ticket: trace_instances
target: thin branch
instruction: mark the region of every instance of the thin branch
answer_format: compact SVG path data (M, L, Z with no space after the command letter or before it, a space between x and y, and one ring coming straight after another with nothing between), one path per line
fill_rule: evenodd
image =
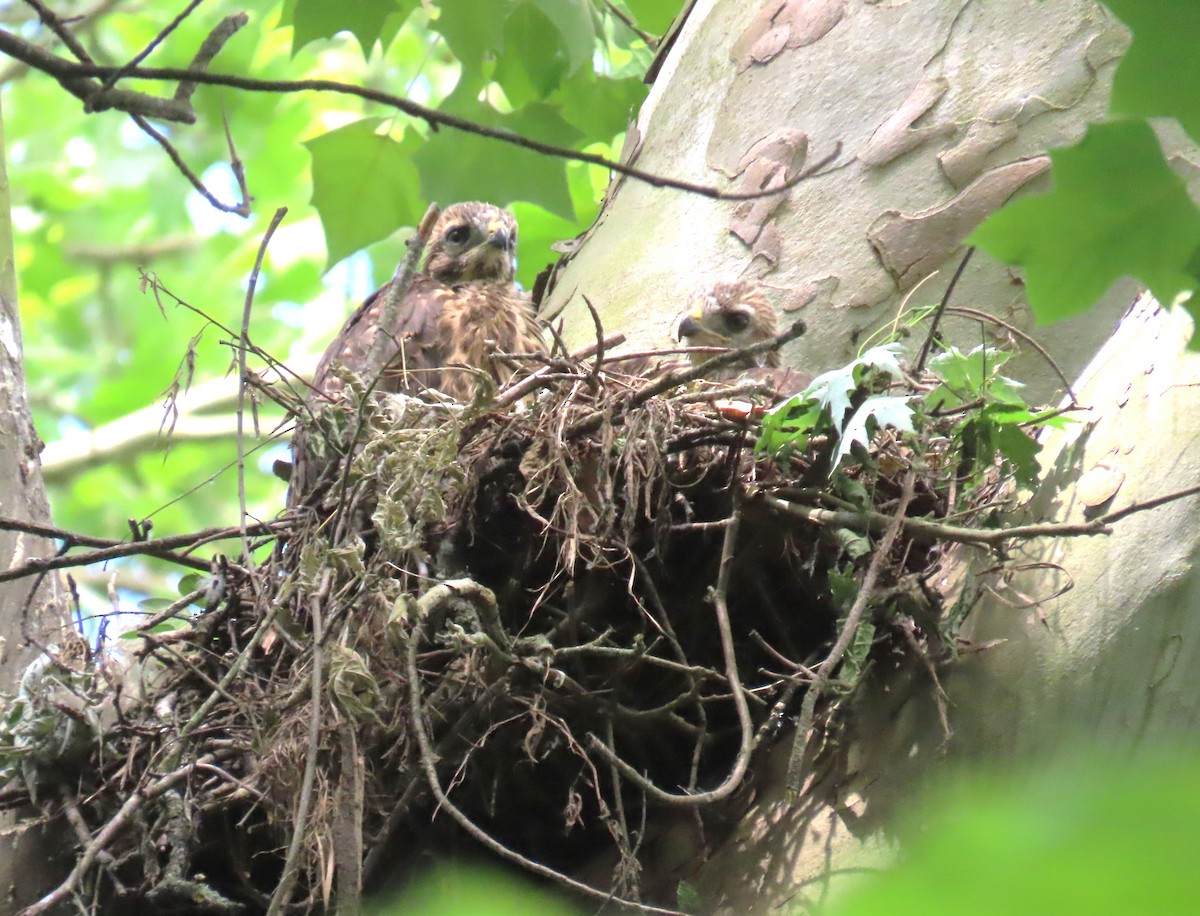
M324 641L322 610L332 584L332 569L325 568L320 585L309 604L313 629L312 646L311 703L307 752L300 794L292 827L292 834L282 874L267 911L267 916L278 916L288 908L292 891L299 873L301 849L306 839L306 827L312 799L320 740L323 685L322 685Z
M147 115L193 123L195 119L189 100L198 85L194 82L180 82L173 101L114 89L114 85L143 59L203 1L192 0L191 4L171 23L134 59L105 78L101 85L84 90L90 81L79 81L76 95L84 101L84 111L88 113L110 107L127 112L140 129L155 141L194 189L218 210L248 217L250 210L250 200L243 173L226 124L226 133L231 153L231 164L239 185L241 200L235 204L226 204L220 201L188 166L168 138L147 121ZM244 12L227 17L213 29L202 44L191 65L194 70L206 69L230 37L248 22L248 17ZM55 14L38 0L25 0L36 11L41 19L84 65L94 65L95 61ZM131 95L145 100L156 107L155 111L135 110L124 103ZM104 103L112 96L123 101L110 106ZM60 84L71 91L70 87L60 79ZM171 112L187 117L170 117Z
M596 350L594 357L593 366L590 374L591 384L598 383L600 369L604 361L605 352L603 324L599 314L585 293L582 298L593 322L595 333Z
M533 873L552 880L589 897L636 909L642 912L670 916L687 916L679 911L646 905L623 899L561 873L541 863L528 858L501 843L477 825L451 801L442 786L436 770L435 753L425 722L421 692L420 673L417 664L417 649L423 635L423 621L418 621L409 637L406 654L406 665L408 677L409 711L418 748L419 761L430 788L439 805L473 838L487 849Z
M240 537L241 527L212 528L189 534L136 541L111 541L99 549L71 555L32 559L0 572L0 582L10 581L54 570L76 567L136 555L148 555L208 573L211 568L210 562L175 552L181 548L190 550L210 541ZM14 519L0 517L0 530L13 530L42 529L28 532L47 537L61 537L80 544L86 543L71 533L43 526L32 526ZM274 534L276 530L274 523L258 523L247 527L248 533L255 535ZM104 539L90 538L86 542L97 543Z
M892 549L902 529L904 517L914 492L916 476L915 468L910 468L906 475L901 495L895 511L881 540L876 546L860 587L836 641L826 658L816 666L816 677L808 687L803 700L787 770L786 785L788 795L794 800L799 797L801 788L801 766L808 743L808 735L813 726L816 702L824 691L834 671L852 642L875 587L876 582L887 562Z
M943 540L967 544L986 546L999 545L1011 539L1027 539L1041 537L1108 535L1112 531L1106 516L1089 522L1073 523L1042 523L990 529L979 529L948 525L922 518L904 518L901 523L905 534L920 542L929 543ZM760 497L771 509L831 528L844 528L865 533L879 534L884 532L893 519L887 515L872 511L829 510L804 506L761 493Z
M616 19L621 22L643 41L650 50L655 50L659 44L659 39L639 27L634 19L623 10L618 7L610 0L600 0Z
M1078 405L1078 400L1068 378L1046 349L1032 337L1008 322L982 311L971 308L958 306L952 306L945 309L946 314L951 314L973 318L982 322L987 322L999 327L1028 344L1039 354L1055 373L1063 384L1072 405Z
M591 432L600 427L606 417L611 415L615 421L622 413L640 406L652 398L672 389L709 375L715 370L761 353L775 350L804 333L806 326L804 320L797 320L788 328L774 337L743 348L729 349L689 369L669 372L662 377L635 392L625 404L621 411L598 410L577 421L566 429L565 436L571 438Z
M445 127L495 140L555 158L595 165L660 188L672 188L712 199L736 201L755 200L782 195L811 176L811 169L777 186L754 191L723 191L715 187L654 174L606 157L528 138L505 129L492 127L443 111L426 107L403 97L371 88L323 79L295 80L263 80L232 74L213 73L189 68L135 67L122 74L125 78L161 81L192 81L200 84L225 86L248 91L280 94L306 92L324 92L348 95L387 106L426 123L435 129ZM0 51L53 77L71 93L86 99L97 92L93 78L108 78L124 69L68 61L33 45L5 30L0 30ZM169 106L174 103L154 97L113 89L107 91L97 108L116 109L163 119L194 123L195 117L189 106L185 113L172 112Z
M90 63L94 62L89 53L55 13L38 0L25 0L26 4L34 10L43 24L81 61Z
M385 291L379 319L376 325L364 374L366 378L374 379L384 370L387 359L388 343L393 340L391 332L397 325L400 305L411 288L423 252L441 211L436 203L430 203L413 236L406 241L407 250L405 256L397 267L393 279ZM402 355L404 342L399 341Z
M919 375L923 372L933 344L938 338L939 325L942 317L947 308L950 298L975 250L974 246L969 246L965 252L947 286L931 319L929 331L920 351L914 374Z
M1096 520L1096 523L1107 525L1113 524L1133 514L1150 510L1180 499L1200 494L1200 484L1127 506L1121 509L1110 512Z
M735 645L726 602L737 534L740 524L740 512L736 506L726 525L716 587L709 593L716 615L728 681L740 728L740 747L736 760L721 785L710 791L678 794L663 790L617 756L614 750L591 734L589 744L623 775L655 800L668 805L695 807L720 801L732 794L740 785L749 766L754 734L749 709L737 669Z
M127 73L130 68L135 67L148 57L204 0L191 0L191 2L146 45L144 49L137 54L123 67L117 72L103 81L103 89L110 89ZM180 101L187 101L186 97Z
M540 367L531 373L511 382L502 389L494 400L492 405L496 410L517 403L521 398L545 384L565 376L561 374L554 374L565 365L561 360L552 359L548 364ZM607 335L600 341L595 341L571 353L570 359L577 362L593 356L601 346L608 350L625 342L625 335L617 333ZM574 373L570 373L570 377L576 377Z
M276 210L259 246L254 264L248 281L243 310L240 339L237 357L239 374L237 416L237 486L240 512L239 519L244 563L252 570L254 562L249 542L247 523L248 515L245 482L245 454L244 422L247 375L247 354L249 347L249 326L255 291L267 248L273 235L287 213L287 207L281 207ZM251 576L251 581L257 588L257 580Z
M210 754L182 766L145 787L136 789L125 801L119 810L97 834L79 858L71 872L61 885L32 905L20 911L19 916L39 916L48 912L71 895L98 857L124 828L143 804L161 795L186 778L201 764L215 762L217 755Z
M235 204L228 204L223 202L212 193L188 165L166 136L151 125L142 115L131 113L131 117L140 129L156 142L192 187L212 206L217 210L247 217L250 211L248 196L245 191L243 178L242 200Z

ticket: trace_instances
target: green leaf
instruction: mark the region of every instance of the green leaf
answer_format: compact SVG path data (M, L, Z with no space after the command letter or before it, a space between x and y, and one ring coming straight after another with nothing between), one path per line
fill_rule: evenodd
M1195 868L1195 851L1200 840L1200 780L1193 757L1180 753L1170 757L1150 746L1131 765L1098 739L1067 754L1042 755L1037 766L1007 767L1001 776L992 768L977 767L968 775L930 780L926 790L911 799L909 815L896 826L904 855L896 866L869 876L823 910L831 916L926 916L938 913L968 913L989 916L1028 913L1186 913L1200 894L1200 871Z
M1006 466L1020 482L1028 485L1036 481L1040 472L1037 456L1043 446L1018 424L1027 422L1024 411L1015 411L1008 405L988 405L972 415L961 425L958 434L961 441L964 458L980 469L993 467L995 457L999 454Z
M624 0L623 4L632 15L640 28L654 35L664 35L685 4L685 0Z
M680 880L676 889L676 904L678 909L686 913L698 912L704 904L703 896L695 885L687 881Z
M626 130L646 96L648 88L640 78L630 77L618 79L598 75L583 68L561 84L549 100L559 105L564 119L579 129L587 139L606 140Z
M956 347L950 347L929 360L929 368L942 379L942 384L926 395L930 408L951 408L987 395L1009 404L1024 406L1016 390L1021 384L997 375L997 370L1014 354L996 348L979 346L965 354Z
M567 76L573 74L586 64L590 64L596 49L595 21L590 0L527 0L526 5L534 7L551 20L561 36L562 50L552 52L557 56L560 52L564 56Z
M847 649L839 670L839 679L851 688L858 683L868 660L875 634L875 626L866 620L860 622L855 630L850 644Z
M998 424L995 434L995 443L996 449L1011 469L1019 482L1030 486L1037 481L1040 471L1037 455L1041 451L1042 445L1017 425L1006 423Z
M589 66L596 46L596 35L592 10L587 0L454 0L439 4L439 14L430 27L441 33L463 68L462 84L477 89L490 78L499 82L515 107L546 96L566 77Z
M152 613L156 613L164 610L172 605L175 601L168 599L151 597L140 600L137 605L138 609Z
M895 378L903 378L898 361L898 353L904 348L896 342L873 348L847 365L820 375L810 384L804 395L814 395L818 402L828 410L830 418L836 430L840 433L847 414L851 408L851 398L868 372L873 369Z
M831 569L828 574L828 582L833 603L840 620L844 620L858 595L859 585L852 565L847 565L842 569Z
M437 4L438 14L429 27L443 36L447 45L463 66L462 83L479 86L485 80L484 65L504 49L504 28L509 15L516 5L516 0L442 0Z
M364 58L369 57L376 41L382 38L385 47L399 30L406 18L419 5L419 0L343 0L337 3L326 0L296 0L291 19L293 27L293 55L305 45L314 40L330 38L342 31L351 31L361 47Z
M420 187L425 198L446 204L460 200L481 199L503 206L514 200L525 200L569 220L575 216L563 161L493 139L444 128L430 137L411 158L420 176ZM485 105L478 105L467 117L489 126L503 128L524 137L569 147L580 138L579 132L564 120L556 107L536 102L510 115L502 115Z
M451 866L440 865L424 871L405 887L403 895L390 904L372 910L379 916L496 916L579 916L580 911L574 904L551 893L543 887L509 874L481 867Z
M756 447L756 452L776 455L787 449L799 449L806 445L813 431L823 415L823 408L815 399L797 395L766 412L763 418L763 426Z
M145 634L157 635L178 630L190 625L186 619L172 617L164 620L146 630L128 630L121 633L119 638L123 640L132 640L140 638Z
M190 573L182 576L179 581L177 588L180 596L185 596L197 590L202 587L207 587L201 585L201 579L207 580L211 577L200 573Z
M313 160L313 205L318 211L325 234L329 267L352 253L406 225L415 225L424 212L412 150L420 140L415 133L408 133L401 143L376 132L385 118L364 119L312 139L306 143Z
M1191 0L1106 0L1106 5L1133 31L1133 40L1115 73L1109 108L1113 114L1146 117L1168 116L1176 118L1195 142L1200 142L1200 69L1196 65L1197 38L1200 34L1200 5Z
M842 527L834 532L835 539L844 554L852 559L856 559L871 552L871 543L868 537L860 532Z
M572 75L587 83L595 84L598 78L589 64L596 41L590 10L574 0L528 1L516 6L505 23L503 33L503 54L498 58L493 78L501 86L514 109L544 99Z
M503 37L506 52L498 59L493 78L503 89L506 96L515 109L547 97L562 81L567 71L567 61L561 34L553 22L533 4L522 3L505 22Z
M1054 190L1017 200L994 214L971 234L970 241L1005 263L1021 265L1025 272L1028 301L1040 321L1056 321L1086 310L1120 277L1130 274L1147 285L1162 304L1171 304L1178 294L1196 285L1186 266L1200 239L1200 212L1189 198L1184 183L1167 165L1152 129L1142 121L1093 124L1080 144L1052 152Z
M842 432L831 470L835 469L854 445L859 444L866 448L874 431L886 427L891 427L907 433L913 433L912 417L913 409L908 405L911 395L898 396L873 396L866 399L853 414Z

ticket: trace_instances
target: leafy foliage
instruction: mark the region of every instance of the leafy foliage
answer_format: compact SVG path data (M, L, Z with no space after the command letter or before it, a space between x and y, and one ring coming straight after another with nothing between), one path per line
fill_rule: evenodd
M1077 146L1052 151L1055 187L1051 192L1018 200L998 212L974 233L971 240L1002 261L1021 265L1025 270L1028 302L1043 321L1063 318L1086 310L1122 275L1132 275L1147 284L1161 302L1169 303L1196 283L1187 266L1200 241L1200 211L1189 197L1183 181L1168 167L1152 129L1142 120L1093 124Z
M1147 118L1164 116L1176 118L1195 142L1200 142L1200 73L1194 65L1197 36L1200 32L1200 7L1188 0L1158 0L1150 4L1142 0L1106 0L1106 4L1133 32L1133 40L1114 77L1110 109L1113 114Z
M396 117L393 111L343 95L254 93L201 85L193 97L199 124L165 131L183 159L222 202L238 200L222 120L226 120L253 202L249 219L220 214L198 195L157 145L116 112L88 114L51 79L12 66L4 71L3 96L27 372L35 420L43 440L55 520L65 528L120 536L130 518L152 518L159 533L191 530L238 517L231 399L203 408L205 425L228 417L225 435L193 442L188 422L150 444L98 455L90 464L59 467L59 448L107 424L154 407L177 384L181 393L225 376L234 357L228 343L241 325L245 283L268 220L280 206L289 211L269 250L249 323L252 342L296 367L331 338L349 308L391 275L403 251L404 228L418 221L429 199L486 198L512 206L521 221L518 279L528 288L552 255L552 243L579 234L595 215L608 175L602 169L534 155L503 143ZM647 89L640 79L652 51L608 6L588 0L500 0L427 3L416 0L364 0L343 4L300 0L250 0L251 21L222 48L213 69L269 79L323 78L383 88L418 102L554 144L610 155ZM164 7L108 12L90 22L83 41L103 60L132 60L177 13ZM261 450L250 454L245 485L249 515L268 518L282 506L282 484L271 475L270 433L281 415L264 406L259 415ZM202 8L185 17L146 63L184 66L227 10ZM634 3L652 33L679 10L680 0ZM33 18L15 30L66 54ZM177 294L183 305L143 282L139 267ZM65 0L54 9L68 20L87 5ZM78 577L87 604L90 576Z
M1031 772L940 785L912 810L904 864L871 878L829 910L838 916L898 915L967 911L985 915L1031 912L1184 912L1200 890L1200 881L1190 859L1200 831L1200 785L1191 759L1185 757L1142 760L1140 765L1113 762L1100 746L1090 753Z
M419 0L363 0L342 4L333 4L317 0L296 0L289 22L293 27L293 49L297 50L317 39L332 38L341 31L349 31L357 40L365 57L369 56L376 42L381 39L385 46L393 38L409 14L418 6ZM281 18L281 24L288 24L286 13Z
M898 362L899 344L887 344L870 350L846 366L823 374L814 380L805 391L767 412L758 444L758 450L774 454L804 448L817 431L830 430L838 441L831 468L832 473L855 445L866 446L873 430L891 427L904 432L912 432L911 412L907 396L887 396L870 391L877 380L899 380L904 376Z
M1146 3L1135 0L1106 0L1106 4L1133 32L1133 41L1115 75L1109 111L1121 119L1094 124L1078 144L1051 152L1054 192L1009 203L975 231L970 240L998 259L1024 268L1029 303L1042 322L1054 322L1086 310L1121 276L1131 275L1149 287L1159 301L1169 305L1179 298L1195 318L1200 318L1200 307L1192 294L1200 280L1200 213L1181 180L1169 167L1146 117L1174 116L1194 140L1200 138L1200 97L1193 59L1200 9L1186 0ZM1193 335L1192 346L1200 346L1200 337Z
M873 435L888 428L902 434L913 434L916 422L923 426L940 413L956 417L946 430L951 438L958 472L976 480L999 459L1001 470L1027 485L1035 480L1039 469L1036 457L1041 447L1026 429L1065 422L1057 413L1034 414L1019 395L1020 384L998 372L1012 354L995 348L979 347L966 354L952 347L936 355L927 367L937 383L920 399L914 394L887 394L888 386L905 382L899 361L902 345L892 343L872 348L848 365L821 375L802 393L766 412L757 446L758 451L781 456L806 448L815 436L827 435L836 441L829 466L833 475L856 445L860 455L867 455ZM844 493L853 505L870 505L867 493ZM855 482L835 475L835 483L844 487L858 486ZM853 557L857 548L848 542L846 552Z
M956 348L948 348L930 361L930 369L941 378L941 383L926 396L926 405L930 412L975 405L975 409L964 411L951 431L966 471L976 475L992 465L999 454L1005 470L1012 472L1021 483L1030 484L1036 479L1039 469L1036 456L1041 447L1022 426L1035 426L1056 421L1042 418L1030 411L1018 392L1020 384L999 374L999 369L1013 354L995 348L979 347L965 355Z

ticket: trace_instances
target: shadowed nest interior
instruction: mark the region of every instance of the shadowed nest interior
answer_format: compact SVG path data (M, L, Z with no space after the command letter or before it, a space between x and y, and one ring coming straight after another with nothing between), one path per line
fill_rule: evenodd
M144 634L140 686L112 702L107 683L93 682L118 712L68 767L59 762L29 779L65 788L89 833L111 822L127 798L142 798L88 874L99 898L124 900L125 912L160 912L185 900L193 912L264 912L281 883L304 908L332 909L341 894L380 888L431 856L482 848L547 876L553 871L622 899L655 901L640 875L657 811L682 812L710 844L754 792L748 764L778 738L838 632L838 588L870 560L835 528L781 513L763 501L766 493L834 510L845 502L828 490L828 441L778 460L754 454L755 422L712 406L729 389L698 381L646 396L647 382L600 358L555 356L528 375L469 405L371 393L349 375L339 402L307 422L326 466L324 486L277 523L275 543L229 567L220 599L178 631ZM900 497L906 449L886 435L850 477L869 489L873 506L886 513ZM885 566L885 589L928 567L930 549L901 541ZM909 514L938 515L939 498L920 482ZM872 656L885 657L906 641L885 639L883 615Z

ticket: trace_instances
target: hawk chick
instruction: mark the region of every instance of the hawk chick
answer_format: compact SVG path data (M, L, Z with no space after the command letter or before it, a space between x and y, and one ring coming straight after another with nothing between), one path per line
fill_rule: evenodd
M389 327L380 327L391 282L378 289L352 314L318 362L312 386L320 400L332 401L342 388L342 380L333 370L344 367L358 374L378 392L415 394L434 388L464 403L474 398L484 372L500 385L513 376L513 367L492 357L495 352L545 353L546 347L530 301L516 289L513 281L518 224L510 212L484 202L462 202L448 207L438 218L430 234L423 271L417 273L395 312L395 322ZM289 506L312 491L324 468L307 453L305 430L298 430L292 441L295 463L290 475ZM387 335L382 364L370 365L377 330ZM378 378L365 378L379 367Z
M491 359L492 352L545 352L545 344L529 300L515 289L513 279L517 224L510 212L483 202L463 202L448 207L435 223L428 246L424 271L416 275L397 311L395 326L381 330L389 336L384 365L376 391L416 393L433 387L459 400L469 401L478 388L477 377L457 365L488 372L497 383L506 382L514 370ZM341 387L332 373L336 366L362 373L365 369L391 282L374 293L352 315L319 361L314 380L315 389L330 397Z
M710 288L692 297L689 310L678 326L678 336L690 346L707 347L740 348L772 338L777 332L776 312L759 287L747 281L718 281ZM720 370L719 381L735 377L745 370L757 367L778 367L780 363L779 351L771 350L754 357L747 357ZM690 353L693 366L702 363L712 354Z

